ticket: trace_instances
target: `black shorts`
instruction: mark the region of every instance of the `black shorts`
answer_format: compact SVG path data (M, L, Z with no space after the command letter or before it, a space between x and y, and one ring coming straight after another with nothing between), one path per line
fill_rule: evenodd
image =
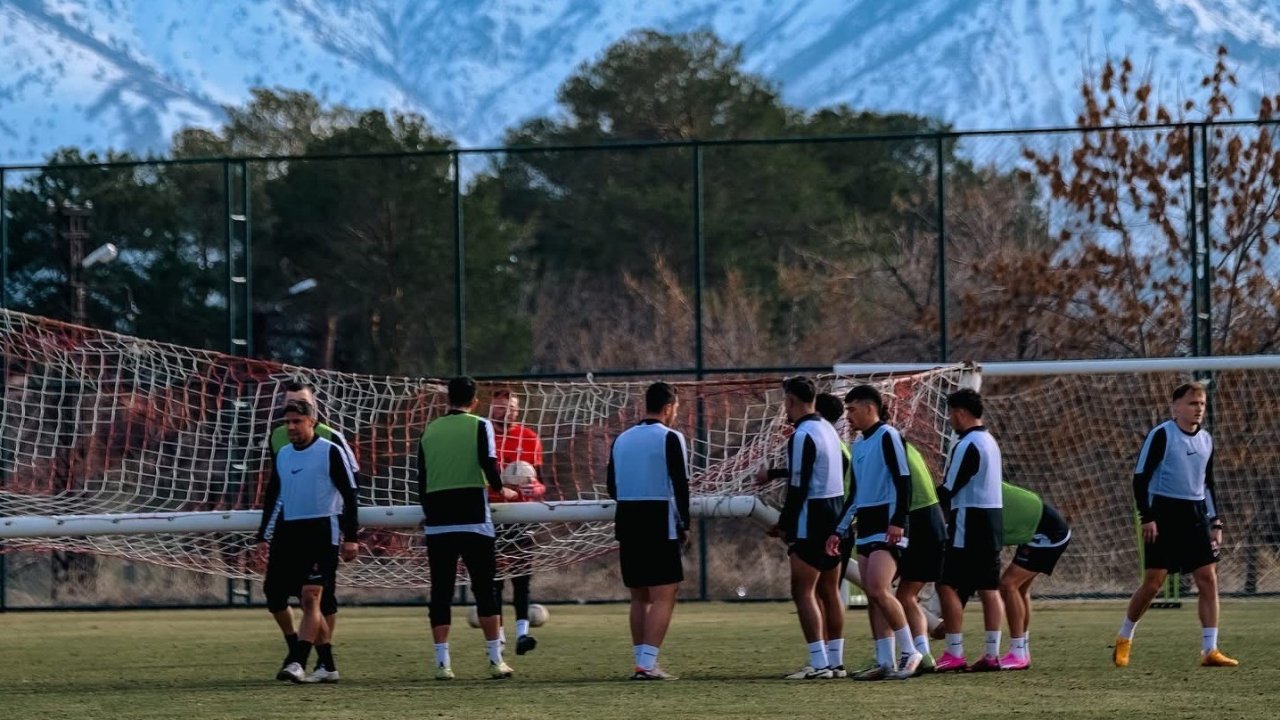
M1012 563L1031 572L1051 575L1058 561L1069 545L1069 538L1057 546L1041 546L1025 544L1017 546Z
M889 552L895 560L899 560L903 547L891 545L885 538L891 519L890 506L886 504L858 508L856 515L856 551L859 556L868 557L874 552L883 550Z
M1001 555L1003 532L1002 510L998 508L959 508L954 514L949 543L944 558L943 568L940 582L955 589L963 596L978 590L994 590L998 588L1001 574Z
M902 551L899 563L899 575L902 580L920 582L936 582L941 578L947 538L946 524L940 505L936 503L910 512L908 518L908 546Z
M846 538L842 538L840 544L840 578L842 582L846 578L848 570L848 566L851 560L854 550L854 544L852 540Z
M793 541L788 548L788 553L795 556L810 566L822 572L841 566L843 553L834 557L827 554L825 549L826 539L807 538Z
M682 582L684 578L683 562L680 544L678 540L627 540L619 542L619 559L624 585L629 588L639 588L665 585Z
M1062 517L1052 506L1045 504L1032 541L1017 547L1012 563L1031 572L1051 575L1058 561L1065 551L1070 541L1070 528Z
M1151 518L1156 522L1157 536L1155 543L1144 543L1144 566L1148 569L1163 569L1173 572L1189 573L1200 567L1218 562L1219 554L1212 544L1206 503L1202 501L1175 499L1156 495L1151 504Z
M320 585L327 588L335 585L339 554L339 546L333 543L333 527L331 518L314 519L278 522L271 540L263 593L269 597L296 594L304 585Z

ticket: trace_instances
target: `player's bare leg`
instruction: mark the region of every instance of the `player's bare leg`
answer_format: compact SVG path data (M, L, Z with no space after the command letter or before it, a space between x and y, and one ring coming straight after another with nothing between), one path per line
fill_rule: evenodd
M1030 613L1029 587L1037 574L1020 566L1010 564L1003 573L1000 584L1000 594L1004 603L1010 635L1010 652L1000 660L1001 670L1022 670L1031 667L1026 644Z
M918 581L900 580L895 596L902 606L907 623L911 631L913 644L915 648L923 657L921 665L925 672L932 671L935 663L928 644L928 628L927 619L919 600L919 593L923 590L926 583Z
M823 633L826 646L829 666L837 677L845 677L843 662L844 624L844 605L840 591L840 568L836 567L820 573L816 590L816 595L822 618Z
M790 565L790 591L810 658L808 667L788 676L788 679L812 679L827 678L831 676L826 651L825 635L822 612L817 597L817 587L821 572L794 554L789 557Z
M1113 662L1118 667L1128 666L1132 639L1138 623L1162 588L1168 575L1168 570L1161 568L1147 568L1144 573L1142 582L1131 597L1127 607L1125 619L1117 636L1113 653Z
M892 632L889 641L889 659L894 677L908 677L914 674L923 657L915 648L912 636L903 607L893 593L892 584L897 571L897 561L888 550L875 550L868 556L859 558L869 603L874 604ZM896 643L898 653L893 652ZM878 640L878 645L885 642Z
M1216 573L1216 565L1211 563L1197 568L1193 573L1198 592L1198 607L1202 630L1202 665L1212 667L1234 667L1238 665L1238 661L1225 655L1217 647L1219 612L1218 584Z

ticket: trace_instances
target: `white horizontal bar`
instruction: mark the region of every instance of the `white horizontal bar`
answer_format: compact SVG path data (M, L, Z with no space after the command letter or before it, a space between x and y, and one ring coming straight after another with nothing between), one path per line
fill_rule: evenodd
M218 532L255 532L262 518L260 509L222 512L192 512L40 516L17 516L0 518L0 539ZM608 500L596 501L563 501L543 503L512 503L494 504L491 511L497 524L612 521L616 502ZM696 517L749 517L770 526L777 521L777 512L752 496L696 497L691 499L691 514ZM423 516L419 506L361 507L358 517L363 528L412 528L421 524Z
M1280 369L1280 355L1246 355L1238 356L1113 359L1079 360L991 362L978 364L978 370L986 377L1076 374L1100 374L1178 372L1268 369ZM859 364L836 364L832 370L839 375L853 375L919 372L950 366L947 364L913 363Z

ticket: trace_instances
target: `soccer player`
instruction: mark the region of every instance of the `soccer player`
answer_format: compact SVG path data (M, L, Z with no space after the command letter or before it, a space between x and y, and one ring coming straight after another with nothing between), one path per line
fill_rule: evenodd
M687 452L684 435L671 428L678 411L678 394L674 385L658 381L647 388L645 395L646 418L614 438L607 467L607 487L610 497L616 501L615 536L619 545L619 560L624 583L631 595L629 620L635 664L632 680L676 680L656 663L673 614L679 584L684 579L681 549L687 542L690 521Z
M520 485L510 485L518 494L516 501L536 502L544 499L546 490L541 478L543 446L536 432L519 422L519 398L505 387L494 391L489 416L494 428L498 464L506 484L508 475L518 475L507 469L529 467L534 471L533 477L519 477ZM511 578L517 624L516 655L523 655L537 647L537 641L529 632L529 616L531 575L526 574ZM531 545L531 539L526 530L514 526L501 530L502 538L522 548ZM505 583L501 580L495 580L495 589L500 619ZM490 491L490 502L503 502L502 495Z
M284 587L299 587L303 613L294 648L276 677L294 682L307 682L304 670L314 642L322 635L325 624L320 602L324 587L334 583L339 556L348 562L356 557L358 531L356 486L345 452L336 444L315 434L315 406L295 399L284 406L289 444L276 452L257 539L270 545L267 574ZM330 653L327 663L336 682L336 669Z
M826 596L820 596L820 608L829 663L835 678L847 677L843 659L844 637L844 616L845 602L838 594L834 606L824 600ZM819 393L815 399L815 410L835 428L844 414L844 406L839 398L829 393ZM854 545L843 538L839 548L840 570L837 580L848 579L861 589L862 585L856 564L852 565L853 570L850 574L850 562ZM851 454L848 444L838 433L842 457L843 485L843 496L847 502L850 493L852 477Z
M929 646L928 626L931 618L918 599L927 584L936 583L941 579L943 560L948 539L945 516L941 508L931 473L916 447L909 443L904 443L911 482L911 491L907 522L909 536L907 547L902 550L899 565L899 584L895 595L902 605L911 631L914 648L923 656L917 674L935 671L936 663Z
M913 643L912 631L902 605L892 590L901 550L905 545L906 520L910 502L911 481L905 448L897 429L883 422L883 403L879 392L869 385L859 385L850 390L845 398L849 428L862 435L852 446L852 496L841 512L841 518L825 543L830 554L857 518L855 549L869 604L876 651L877 666L855 675L855 679L870 680L889 678L904 679L913 676L924 658Z
M828 639L836 639L835 628L828 630L824 625L824 616L839 616L841 635L843 628L843 611L839 594L840 560L839 548L828 554L825 540L834 530L844 498L844 464L840 440L833 426L815 412L816 388L811 379L793 376L783 382L785 412L794 429L788 441L787 490L779 522L768 532L771 536L784 538L789 545L790 587L809 655L809 664L785 678L793 680L828 679L843 671L828 653ZM767 477L774 474L766 470L761 473Z
M1203 384L1192 382L1178 386L1172 393L1171 419L1155 427L1147 436L1139 455L1133 485L1145 548L1143 582L1133 594L1114 646L1113 660L1117 667L1128 666L1134 629L1171 572L1191 572L1198 589L1199 618L1202 626L1202 666L1235 667L1240 663L1224 654L1217 647L1219 611L1216 569L1222 537L1222 524L1214 495L1213 440L1201 425L1207 404L1207 393Z
M1030 585L1039 574L1051 575L1072 537L1069 525L1057 510L1032 491L1002 482L1003 545L1015 548L1013 561L1005 568L1000 581L1000 593L1005 605L1010 632L1010 652L1000 659L1001 670L1022 670L1030 668L1029 628L1031 613ZM944 638L946 631L945 623L939 623L935 637ZM967 603L969 596L961 596L962 604Z
M309 680L315 682L338 682L339 676L332 655L332 641L336 626L338 608L335 583L326 584L321 597L321 611L325 619L324 626L320 628L314 647L317 653L317 663ZM264 578L263 588L267 606L283 635L288 647L288 653L281 667L287 664L287 659L295 650L298 637L295 629L293 614L288 605L289 596L300 596L301 586L286 587L268 572ZM358 465L354 453L341 433L318 419L318 411L314 434L339 446L345 455L358 488ZM308 383L292 382L285 386L284 402L302 401L318 409L314 387ZM283 422L274 428L268 439L272 458L290 442L287 425Z
M1070 542L1071 534L1069 526L1059 512L1035 493L1005 482L1002 486L1004 545L1017 545L1013 561L1005 568L1000 581L1000 592L1005 605L1010 634L1010 652L1000 660L1001 670L1022 670L1030 668L1029 630L1031 611L1030 586L1039 574L1050 575Z
M952 449L944 484L938 488L939 499L948 507L950 516L949 543L944 559L942 578L938 588L946 629L947 649L936 665L936 672L961 671L998 671L1001 628L1004 610L999 591L1003 534L1001 454L998 445L983 423L983 402L978 392L966 388L951 393L947 399L950 426L960 436ZM963 639L963 597L976 592L981 597L986 632L984 656L971 666L966 666Z
M498 468L493 428L489 421L474 414L477 403L477 385L471 377L457 377L447 383L448 412L429 423L419 440L418 473L419 498L424 512L425 537L431 580L429 615L435 651L437 680L454 680L448 641L452 616L452 600L459 557L467 568L488 655L490 676L496 679L510 679L514 670L503 661L494 580L496 572L495 533L486 490L490 487L508 500L516 498L515 491L502 485Z

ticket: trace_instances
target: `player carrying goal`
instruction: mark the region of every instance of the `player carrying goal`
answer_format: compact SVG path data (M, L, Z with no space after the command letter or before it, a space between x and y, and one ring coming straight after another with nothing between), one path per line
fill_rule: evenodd
M294 648L276 677L305 683L304 669L315 641L323 636L325 623L321 608L323 588L334 583L339 556L348 561L356 558L358 529L356 487L345 453L334 443L315 434L315 407L309 403L294 400L284 407L289 443L275 454L271 476L264 501L258 540L269 544L267 577L274 577L283 588L300 588L303 616Z
M540 439L534 430L519 422L519 398L506 388L498 388L493 394L489 415L494 428L497 460L504 485L518 492L515 502L536 502L545 499L545 486L541 479L543 447ZM537 641L530 633L531 575L526 573L511 578L513 601L517 622L516 655L524 655L537 647ZM499 531L502 539L509 541L521 550L531 547L535 544L529 530L517 524ZM505 584L501 579L495 581L496 599L500 618ZM490 502L505 502L503 494L490 490ZM500 638L505 643L505 631Z

